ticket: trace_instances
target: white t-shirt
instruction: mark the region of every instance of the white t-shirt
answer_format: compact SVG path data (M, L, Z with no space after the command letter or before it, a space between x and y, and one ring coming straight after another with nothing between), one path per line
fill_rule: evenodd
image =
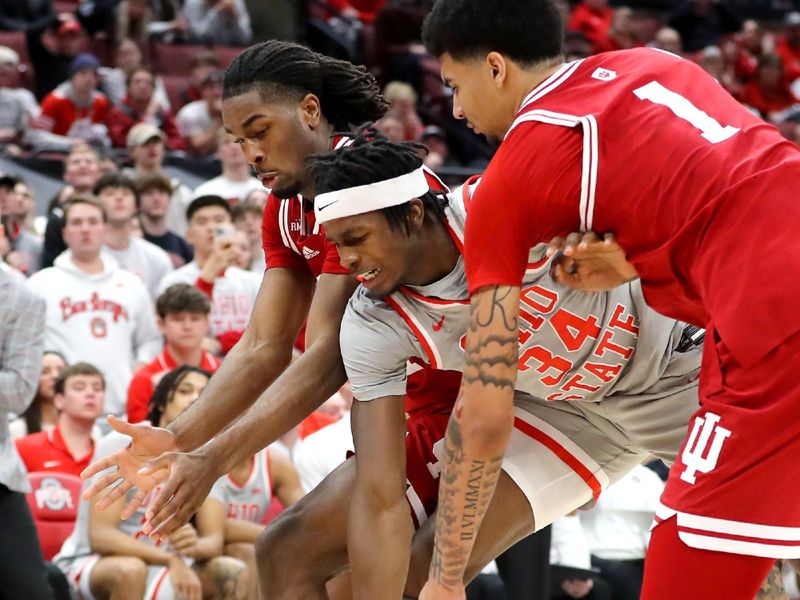
M182 137L188 137L200 134L207 130L213 125L214 121L209 111L207 102L204 100L197 100L186 105L176 114L176 124Z
M231 266L225 271L224 275L215 279L212 295L212 306L209 318L211 334L217 336L225 332L244 330L251 315L262 279L256 274ZM200 275L201 270L196 261L192 261L186 265L167 274L162 280L158 289L159 294L175 283L186 283L194 286Z
M318 485L324 478L341 464L346 458L348 451L354 451L354 444L352 436L350 421L350 413L346 413L340 420L312 433L296 444L292 458L304 492L308 493Z
M105 246L104 250L114 257L121 268L139 277L146 286L153 301L157 298L158 285L165 275L173 270L173 266L168 254L161 248L145 240L130 236L128 248L122 250L118 250Z

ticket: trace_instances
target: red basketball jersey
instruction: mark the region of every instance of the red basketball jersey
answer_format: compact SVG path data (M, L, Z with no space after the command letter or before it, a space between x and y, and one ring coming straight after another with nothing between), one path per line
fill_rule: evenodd
M800 327L800 313L794 309L797 284L786 281L786 272L800 273L800 252L786 221L797 222L800 215L794 196L800 184L800 148L782 138L776 129L749 113L712 78L690 61L654 49L636 49L599 55L564 65L528 94L475 195L466 234L465 262L471 292L484 285L520 285L530 246L576 230L613 232L640 274L648 303L664 315L703 326L712 320L718 333L741 363L752 363Z

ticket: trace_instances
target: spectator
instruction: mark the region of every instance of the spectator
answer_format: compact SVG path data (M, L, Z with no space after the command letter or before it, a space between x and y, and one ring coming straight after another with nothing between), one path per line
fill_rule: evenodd
M48 600L53 597L47 578L36 531L24 494L31 491L24 465L17 455L9 433L8 424L8 413L23 413L34 395L34 386L41 368L45 322L45 303L28 290L23 282L19 282L0 269L0 509L4 517L0 520L0 534L5 543L0 544L0 573L3 583L3 594L10 598L23 598L33 600Z
M257 206L263 211L269 196L269 191L264 188L259 188L261 189L254 190L247 194L243 200L244 203L251 203Z
M211 297L210 327L211 334L220 341L224 353L238 340L250 317L262 277L233 266L236 254L233 239L233 228L231 224L231 209L223 198L216 196L203 196L192 201L187 210L188 225L187 240L194 245L195 257L192 262L170 273L162 281L159 288L161 293L173 284L181 282L193 285Z
M183 12L187 23L189 35L194 41L221 45L238 46L244 46L249 44L252 38L252 31L249 14L243 0L185 0Z
M428 148L428 152L424 157L424 164L432 170L436 170L444 166L449 166L458 165L457 161L452 159L444 130L435 125L430 125L422 130L421 142Z
M75 57L87 47L87 41L84 31L73 13L61 13L58 18L34 28L26 29L26 41L28 54L33 65L35 80L34 90L37 98L42 99L58 86L68 79L70 66ZM52 25L52 30L47 29Z
M236 256L234 260L233 265L248 272L252 272L253 261L254 255L250 245L249 239L246 233L236 228L233 234L233 242L236 252Z
M22 144L25 138L25 133L40 113L39 105L30 91L19 86L19 56L13 49L0 45L0 144Z
M212 72L220 69L220 64L219 59L212 50L205 50L199 52L191 61L190 81L189 85L181 92L182 106L203 99L202 89L207 76Z
M423 129L423 125L416 109L417 95L412 86L407 83L398 81L393 81L386 85L383 93L390 105L388 112L398 118L403 123L403 135L405 140L410 141L418 141Z
M683 44L684 50L690 53L698 51L708 46L716 45L724 34L734 33L740 30L740 22L723 3L712 0L687 0L668 18L668 25L680 33Z
M779 36L775 51L782 60L786 74L786 78L789 83L793 82L800 77L800 12L791 12L786 15L784 22L785 29L783 34Z
M699 64L702 68L710 74L733 96L738 99L741 99L742 87L735 77L732 66L726 65L722 50L716 46L709 46L700 53Z
M97 90L99 62L95 56L88 53L78 55L71 63L68 72L69 80L60 85L43 100L41 114L36 126L61 136L66 136L102 145L108 145L108 132L106 125L110 105L108 99Z
M13 439L17 439L27 435L53 429L57 423L58 415L54 402L54 388L56 380L67 366L64 358L60 353L53 351L45 351L43 355L41 372L37 389L33 401L21 415L11 423L9 428Z
M43 239L33 232L33 216L35 209L34 191L24 181L18 180L14 186L7 209L8 215L6 226L16 262L15 267L29 276L39 269L43 246Z
M71 148L65 160L64 179L66 184L55 198L51 202L48 211L48 219L45 232L42 257L41 268L52 267L55 258L67 249L62 236L63 222L63 213L60 207L69 198L73 195L83 195L90 194L101 174L99 166L100 159L97 151L87 144L77 144Z
M56 381L54 389L54 404L59 413L56 427L50 430L30 434L16 441L16 447L29 473L33 472L50 471L71 474L78 476L89 464L94 451L93 431L94 423L102 415L105 384L102 373L91 364L80 362L66 368Z
M595 52L601 51L607 44L608 31L612 22L614 11L607 6L607 0L585 0L576 4L566 30L581 33L591 42Z
M261 226L263 218L264 209L251 202L247 201L233 207L232 214L232 219L235 227L246 235L252 257L249 270L262 276L266 268L265 255L263 247Z
M117 45L115 55L115 68L100 67L99 71L101 79L100 89L109 99L113 106L119 106L123 101L127 92L127 80L130 72L136 67L143 66L142 53L138 45L129 38L124 38ZM161 79L156 77L154 95L160 105L165 109L170 109L170 103Z
M137 123L146 122L155 126L165 133L167 147L172 150L181 150L185 148L184 142L178 131L174 116L161 102L155 95L155 76L152 70L148 67L141 65L132 68L128 73L126 82L127 86L127 94L120 105L110 110L107 124L112 145L116 147L125 147L130 129Z
M156 359L136 372L128 388L127 407L128 422L135 423L143 420L147 417L148 405L154 389L164 374L183 365L198 367L211 373L215 372L221 362L202 348L204 339L210 330L208 316L211 309L210 301L206 295L189 284L179 283L172 285L159 296L156 302L157 321L159 330L164 338L164 350Z
M607 35L599 41L596 47L596 51L601 52L628 49L641 45L636 35L633 20L633 11L627 7L620 7L614 10L611 23L607 31Z
M673 53L682 57L683 53L682 43L680 35L676 30L669 27L663 27L657 31L653 44L653 47Z
M149 13L149 20L147 29L150 40L159 40L168 43L183 41L187 31L187 23L181 12L182 3L171 0L151 0L148 7Z
M162 348L146 287L136 276L122 270L111 256L102 252L107 217L102 204L92 197L74 197L64 207L64 237L69 250L57 258L54 266L40 271L29 279L29 287L47 301L46 346L62 353L70 363L91 360L104 374L106 382L106 411L117 416L124 416L127 390L134 368L152 360Z
M581 524L580 518L574 513L553 522L550 553L552 600L567 600L581 598L588 600L612 600L610 588L607 582L591 571L590 552Z
M388 113L379 120L375 122L375 128L391 142L401 142L405 141L405 130L402 120L394 114Z
M144 239L158 246L167 252L175 269L193 260L194 252L190 244L186 240L169 229L166 223L166 216L171 200L173 189L171 180L166 176L155 173L141 176L137 182L140 200L139 220L142 230Z
M773 38L766 35L758 22L752 19L744 22L741 33L736 40L735 76L743 82L747 82L757 77L759 59L767 53L772 53L774 42Z
M254 190L263 189L261 182L252 175L252 168L248 162L241 147L236 143L235 138L221 127L216 132L217 156L220 160L222 165L222 174L202 184L195 189L194 198L206 195L216 195L227 199L231 206L235 206L243 200L245 196Z
M184 138L189 151L198 156L207 156L216 152L217 142L217 131L222 125L221 109L222 97L222 81L224 77L224 71L216 70L209 73L203 81L201 90L202 99L186 105L179 112L176 118L179 132Z
M158 285L162 278L172 270L172 262L164 250L145 240L131 235L131 223L136 213L138 202L138 195L133 182L122 174L110 174L100 177L94 189L94 193L104 206L107 217L104 250L113 257L121 268L137 276L145 285L151 297L155 300Z
M593 510L580 513L580 523L591 553L592 566L599 568L603 578L610 584L613 600L636 600L640 597L645 554L649 543L650 529L665 483L652 471L644 466L638 465L602 494Z
M593 47L591 43L585 35L578 32L568 31L565 33L564 50L565 60L569 61L578 60L590 56L593 51Z
M142 533L141 527L149 505L146 499L128 519L121 519L123 507L133 496L132 492L103 510L97 510L95 497L91 502L81 499L75 529L53 561L68 575L75 595L80 597L145 598L145 590L151 590L147 597L156 600L209 597L222 598L241 598L246 585L245 565L237 560L223 556L225 517L224 508L218 500L206 499L195 514L196 527L188 523L167 539L157 543ZM209 374L196 368L184 366L166 375L156 389L151 400L150 415L155 425L165 427L193 402L208 382ZM130 437L112 431L98 442L95 459L106 456L130 444ZM151 500L157 494L149 494Z
M148 123L139 123L131 128L128 134L127 141L128 152L133 161L133 167L123 169L123 173L131 179L136 180L145 175L162 174L166 136L160 129ZM176 178L171 178L172 190L172 196L166 216L166 223L169 229L182 236L186 233L186 209L191 199L192 193L188 187Z
M747 83L744 88L741 98L742 103L756 110L764 119L775 123L782 120L783 113L797 104L798 100L793 94L786 82L784 75L783 63L778 55L766 54L758 62L757 78Z

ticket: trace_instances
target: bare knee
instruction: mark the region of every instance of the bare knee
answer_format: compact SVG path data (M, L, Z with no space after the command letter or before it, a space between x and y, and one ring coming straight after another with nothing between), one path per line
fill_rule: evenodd
M145 591L147 579L147 565L143 560L130 556L112 556L101 558L92 570L90 577L90 588L94 596L100 598L108 597L121 598L141 598Z
M247 579L246 566L241 560L227 556L219 556L209 560L203 569L205 577L201 577L205 595L211 595L215 598L230 600L246 598L248 583Z

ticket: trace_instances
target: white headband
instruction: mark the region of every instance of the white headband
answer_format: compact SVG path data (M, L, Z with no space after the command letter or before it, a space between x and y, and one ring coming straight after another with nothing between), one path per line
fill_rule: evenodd
M415 170L397 177L373 183L326 193L316 196L314 204L316 223L320 224L334 219L356 215L406 203L412 199L420 197L429 191L429 186L423 166Z

